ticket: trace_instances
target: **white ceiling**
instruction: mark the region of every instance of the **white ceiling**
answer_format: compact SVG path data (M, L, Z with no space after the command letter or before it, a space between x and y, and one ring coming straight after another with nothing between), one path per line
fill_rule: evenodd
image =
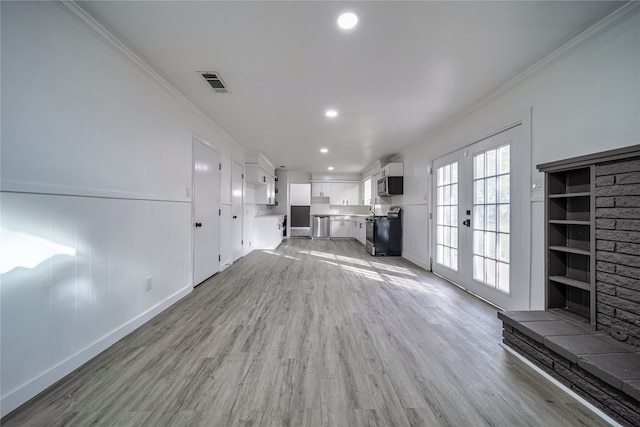
M326 173L329 164L335 167L334 173L357 173L379 159L387 158L424 139L426 135L615 10L623 2L581 1L359 2L305 1L296 2L90 1L80 5L249 151L263 152L276 166L284 165L287 170ZM195 71L219 71L231 94L216 94ZM359 14L360 26L349 32L340 31L335 24L338 14L348 9ZM340 111L336 119L326 119L323 111L331 107ZM319 154L320 146L329 148L329 154Z

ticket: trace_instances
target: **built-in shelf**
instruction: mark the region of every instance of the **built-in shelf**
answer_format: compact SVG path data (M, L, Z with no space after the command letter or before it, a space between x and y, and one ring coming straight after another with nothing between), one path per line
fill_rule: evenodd
M551 194L547 197L552 198L563 198L584 197L588 197L592 194L589 192L579 192L577 193L569 193L555 194Z
M587 226L591 225L591 221L575 220L549 220L548 223L550 224L571 225L578 225Z
M555 282L581 289L586 291L590 291L591 287L590 283L574 279L564 276L549 276L549 280Z
M590 252L591 251L582 249L565 246L549 246L549 249L555 251L570 253L588 256L590 256Z
M595 245L594 236L595 221L594 170L592 165L579 167L569 164L559 167L556 163L550 170L544 165L539 166L540 170L546 173L546 210L545 214L546 226L546 308L563 310L581 316L595 326Z

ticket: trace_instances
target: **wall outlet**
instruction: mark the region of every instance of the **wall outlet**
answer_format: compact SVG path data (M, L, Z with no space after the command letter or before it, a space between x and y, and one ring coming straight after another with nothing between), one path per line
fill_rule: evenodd
M150 276L145 279L145 291L150 291L152 288L152 277Z

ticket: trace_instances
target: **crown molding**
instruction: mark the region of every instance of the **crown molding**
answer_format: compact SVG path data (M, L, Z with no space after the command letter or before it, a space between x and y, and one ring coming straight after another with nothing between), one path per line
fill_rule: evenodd
M526 80L540 73L544 70L567 57L577 49L597 37L622 23L640 12L640 0L630 0L622 6L554 51L506 82L491 90L477 102L446 120L429 132L420 140L410 145L400 152L396 157L402 156L427 140L436 136L475 111L488 104Z
M539 73L553 64L567 57L578 48L600 35L617 26L622 22L640 12L640 1L634 0L628 2L601 20L531 66L505 83L502 84L490 92L476 108L490 102L520 83Z
M158 84L171 95L186 106L199 117L234 144L246 152L246 148L240 144L223 128L207 115L144 61L119 40L97 21L93 17L74 1L49 0L56 6L75 21L83 27L94 37L118 55L136 66L144 73Z

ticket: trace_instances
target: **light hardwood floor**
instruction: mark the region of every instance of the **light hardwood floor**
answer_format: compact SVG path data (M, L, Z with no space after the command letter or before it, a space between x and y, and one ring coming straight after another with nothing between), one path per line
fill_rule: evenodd
M585 426L607 425L585 408L545 381L500 346L501 324L496 317L496 309L401 258L373 258L357 242L295 239L283 243L276 251L255 251L195 289L191 294L46 391L1 420L3 426L165 426Z

